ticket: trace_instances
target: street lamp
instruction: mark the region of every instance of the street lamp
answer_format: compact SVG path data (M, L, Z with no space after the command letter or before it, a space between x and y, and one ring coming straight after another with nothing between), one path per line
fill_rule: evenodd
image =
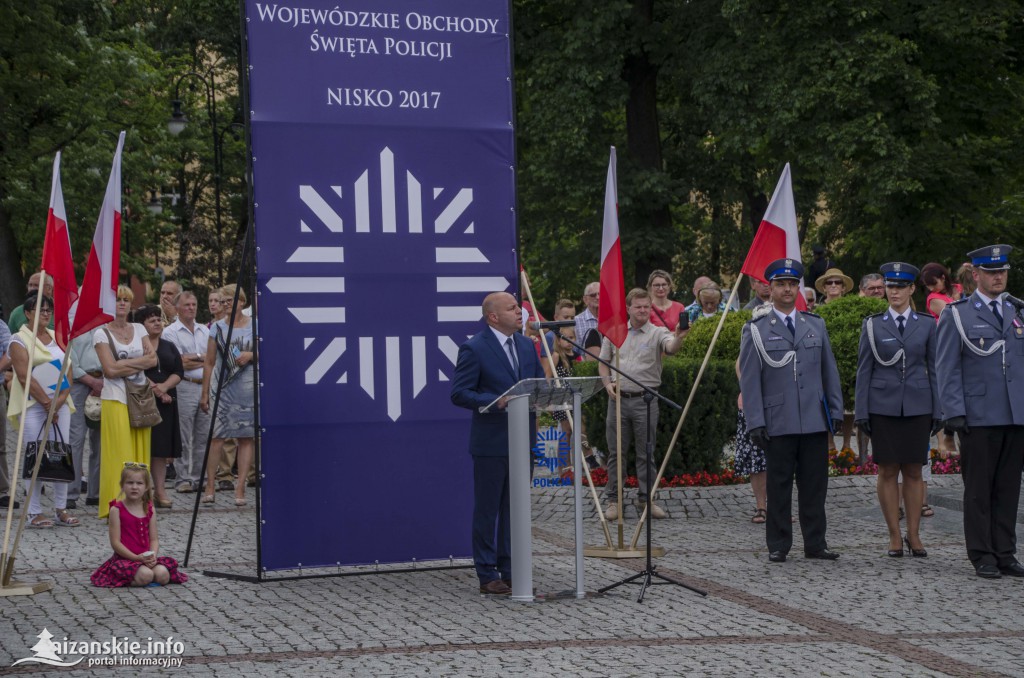
M167 123L168 131L174 136L178 136L185 128L188 122L187 118L181 109L182 103L179 99L172 100L172 114Z

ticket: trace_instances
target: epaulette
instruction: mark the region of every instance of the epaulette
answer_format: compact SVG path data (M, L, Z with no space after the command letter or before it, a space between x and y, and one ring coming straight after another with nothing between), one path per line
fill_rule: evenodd
M804 310L798 312L802 313L802 314L821 319L821 316L812 312L808 311L802 311Z
M866 320L870 318L880 317L884 315L885 315L886 311L882 311L865 317L864 320Z
M948 303L947 305L955 305L967 302L970 298L969 296L965 296L960 299Z

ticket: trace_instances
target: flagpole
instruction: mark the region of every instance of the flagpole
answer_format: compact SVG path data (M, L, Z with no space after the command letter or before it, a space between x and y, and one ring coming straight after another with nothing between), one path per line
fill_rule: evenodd
M623 492L623 473L621 417L621 379L616 378L614 384L616 407L616 448L617 470L617 507L618 511L617 524L618 549L622 550L624 546ZM615 358L616 375L620 374L619 370L620 364L620 352L617 348Z
M23 453L25 421L24 413L28 406L29 394L29 388L35 355L36 342L35 338L38 331L43 294L47 278L45 270L41 270L40 285L37 295L32 328L33 341L27 347L28 351L28 363L22 397L21 409L14 465L12 471L11 478L14 485L10 494L12 506L17 485L20 480L19 468ZM0 586L6 586L10 584L16 548L11 551L8 558L8 547L10 543L10 533L14 510L9 508L6 516L2 551L0 551ZM20 521L22 525L29 506L31 494L26 497L26 502ZM37 452L37 466L39 456ZM16 372L13 377L17 379Z
M737 293L738 288L744 277L742 271L738 276L730 294L729 299L721 316L693 385L665 454L657 475L650 489L653 504L655 493L667 467L671 452L674 448L695 396L696 392L709 361ZM629 548L636 548L640 535L641 529L648 517L645 508L636 527Z
M591 470L587 461L581 450L574 450L581 460L587 481L605 536L608 547L612 547L612 538L603 512L601 508L600 501L592 482ZM532 294L525 268L521 268L521 275L522 284L533 310L535 322L540 322L536 303ZM550 349L547 342L547 338L543 331L540 331L541 340L544 347L544 352L553 378L558 379ZM573 426L572 418L567 418L571 433Z

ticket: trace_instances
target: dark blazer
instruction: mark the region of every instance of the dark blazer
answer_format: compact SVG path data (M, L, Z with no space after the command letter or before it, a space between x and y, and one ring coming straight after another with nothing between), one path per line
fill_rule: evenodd
M928 414L934 419L942 419L937 383L936 360L936 324L933 318L910 311L903 335L899 333L897 324L890 311L868 317L863 321L859 345L855 397L855 419L860 420L868 419L870 414L889 416L916 416ZM867 324L872 321L876 348L880 357L888 362L902 347L905 359L886 367L876 360L869 344Z
M843 419L843 406L838 370L823 320L818 315L798 311L794 337L773 310L764 316L750 321L742 329L740 353L741 390L748 429L764 427L770 436L818 433L829 430L823 402L827 401L831 419ZM781 360L788 351L796 350L795 362L776 369L763 361L752 339L751 326L757 326L768 356L773 360Z
M521 374L515 375L506 350L500 345L491 329L488 327L471 338L460 347L453 377L451 392L451 402L457 406L472 410L469 452L474 456L508 457L508 423L506 409L482 415L478 409L489 404L519 381L531 378L544 378L544 373L532 341L519 333L512 335L515 342Z

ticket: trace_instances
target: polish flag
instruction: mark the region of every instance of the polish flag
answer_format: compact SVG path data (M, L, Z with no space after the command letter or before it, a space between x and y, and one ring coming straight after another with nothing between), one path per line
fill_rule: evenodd
M97 224L74 320L72 337L77 337L114 319L120 262L121 208L121 158L125 135L123 130L119 137L105 194Z
M624 280L618 219L616 156L615 148L611 146L609 166L607 176L603 223L603 235L602 239L598 325L599 332L606 337L617 347L621 347L625 340L628 332L628 318L625 301Z
M69 312L78 297L78 286L75 274L69 233L60 177L60 151L54 157L51 191L42 256L42 268L53 282L54 312L53 319L56 341L61 348L66 350L71 330Z
M747 256L741 268L741 272L763 282L765 269L773 261L785 258L801 261L800 247L789 163L787 162ZM806 310L806 301L802 293L803 282L801 279L801 293L797 296L796 305L799 310Z

